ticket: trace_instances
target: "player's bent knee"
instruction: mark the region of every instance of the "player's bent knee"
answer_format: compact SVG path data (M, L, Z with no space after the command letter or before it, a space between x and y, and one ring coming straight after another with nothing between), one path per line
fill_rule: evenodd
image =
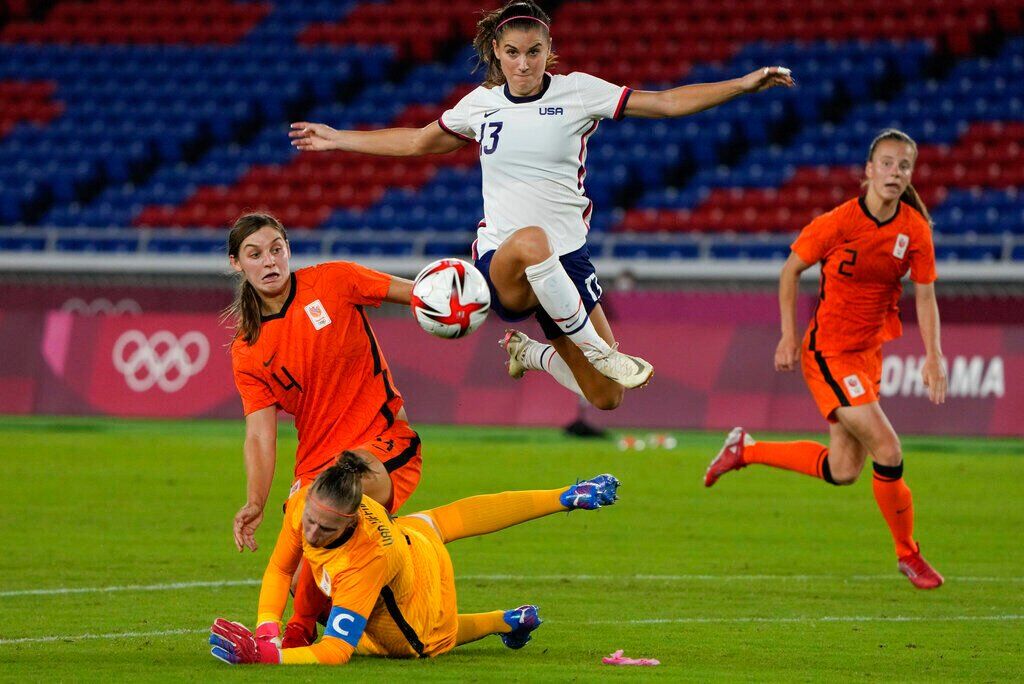
M393 484L390 478L386 473L371 472L364 475L362 481L363 493L378 503L386 507L390 506L393 493Z
M353 450L370 468L370 472L365 473L361 479L363 494L386 507L390 505L393 492L393 483L383 463L371 453L361 449Z
M830 478L826 480L831 484L838 486L848 486L854 484L859 478L862 467L858 467L850 465L831 463L829 473Z
M505 242L514 252L517 259L525 265L531 265L539 263L550 257L554 253L546 232L538 226L529 226L516 230Z
M833 472L833 478L831 484L838 486L848 486L854 484L859 478L859 473L856 473L848 475L837 475Z
M887 445L883 448L878 449L873 456L874 461L882 465L892 467L899 466L902 462L902 451L900 443L897 440L895 443Z

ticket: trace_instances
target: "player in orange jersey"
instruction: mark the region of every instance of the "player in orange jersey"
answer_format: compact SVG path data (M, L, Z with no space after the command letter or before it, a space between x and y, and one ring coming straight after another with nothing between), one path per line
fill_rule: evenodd
M403 402L363 309L385 301L409 304L412 282L343 261L290 271L287 232L276 218L263 214L246 214L236 221L228 239L229 263L241 275L238 295L229 310L238 323L231 351L234 376L246 417L244 452L247 474L247 501L233 519L236 547L256 550L255 531L262 519L276 464L277 412L280 408L294 416L299 440L292 490L309 483L346 449L358 454L369 466L363 484L366 494L395 513L419 484L421 469L420 438L407 422ZM323 602L307 570L299 574L293 618L286 638L309 643L315 636L315 623Z
M212 655L232 664L344 664L354 653L402 658L435 657L463 644L497 633L508 648L523 648L541 623L536 606L528 605L506 611L472 614L458 614L453 566L445 544L460 538L487 534L556 512L578 509L591 510L615 503L619 481L607 474L566 487L550 490L519 491L472 497L409 516L391 518L385 508L362 493L361 480L368 468L364 459L347 451L336 464L319 475L311 486L301 488L288 501L282 530L262 583L255 635L240 624L218 619L211 628ZM293 570L303 557L312 567L319 587L332 603L323 639L311 647L283 648L275 641Z
M918 150L914 141L902 131L887 129L872 141L865 167L865 196L849 201L810 222L795 241L780 278L782 336L775 354L775 369L792 372L799 361L807 384L830 429L829 447L815 442L756 442L741 428L734 429L706 472L705 485L711 487L723 473L755 463L796 471L839 485L852 484L862 471L869 453L873 460L875 499L893 535L899 570L919 589L940 587L944 578L926 562L913 535L913 505L911 491L903 481L903 461L900 440L879 404L883 343L903 334L898 311L902 277L909 271L914 282L917 316L927 357L921 372L932 403L945 401L947 382L940 342L940 323L934 288L936 274L930 215L910 182ZM800 273L818 261L821 265L819 302L800 349L796 329L796 300Z

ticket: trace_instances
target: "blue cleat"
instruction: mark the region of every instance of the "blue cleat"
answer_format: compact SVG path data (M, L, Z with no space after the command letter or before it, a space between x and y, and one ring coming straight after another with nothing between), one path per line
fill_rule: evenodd
M614 504L617 499L617 490L621 483L613 475L603 474L570 486L560 497L560 503L570 510L579 509L592 510L605 506Z
M505 611L502 619L512 628L512 632L499 634L505 646L511 649L522 649L532 638L531 633L539 627L543 622L539 616L537 605L524 605L517 608Z

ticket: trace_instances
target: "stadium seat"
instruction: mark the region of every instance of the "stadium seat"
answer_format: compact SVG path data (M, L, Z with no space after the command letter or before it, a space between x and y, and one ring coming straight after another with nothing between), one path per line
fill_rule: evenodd
M0 99L9 104L0 115L0 220L10 225L224 228L239 211L260 208L279 213L291 227L437 236L415 248L433 253L463 244L482 214L475 146L437 158L398 160L338 154L296 156L283 137L287 121L300 117L341 127L422 126L435 118L479 82L472 70L476 3L462 0L444 6L404 0L280 3L217 0L179 3L132 0L62 0L40 15L22 12L0 30ZM794 90L773 90L679 120L606 122L589 142L586 192L595 203L593 233L728 233L707 253L714 258L773 259L781 248L762 237L794 232L819 213L856 193L867 140L884 126L901 126L920 142L915 182L933 212L939 236L1022 235L1024 212L1016 193L1024 183L1024 98L1015 84L1024 79L1024 44L1020 9L1000 0L841 0L826 4L781 0L768 15L754 2L620 0L560 2L554 17L560 71L586 70L622 84L650 88L730 78L773 62L791 66L800 83ZM694 257L656 243L614 244L612 251L661 258ZM205 245L176 232L171 239L146 243L156 251L204 252ZM118 244L68 238L61 249L119 249ZM398 250L389 243L345 242L328 249ZM993 259L989 252L951 247L945 257ZM612 21L629 38L614 44L603 39ZM1008 37L993 51L977 39L995 32Z

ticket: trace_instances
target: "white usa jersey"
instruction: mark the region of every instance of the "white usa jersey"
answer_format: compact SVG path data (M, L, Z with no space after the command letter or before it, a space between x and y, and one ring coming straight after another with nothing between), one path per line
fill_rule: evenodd
M567 75L545 75L540 93L527 97L514 97L506 86L478 87L463 98L455 107L444 112L438 121L442 129L462 139L479 142L485 217L479 227L476 248L478 255L495 249L516 230L533 225L545 228L556 254L562 255L577 250L585 244L593 205L584 193L587 141L603 118L621 118L631 90L584 73L577 72Z

